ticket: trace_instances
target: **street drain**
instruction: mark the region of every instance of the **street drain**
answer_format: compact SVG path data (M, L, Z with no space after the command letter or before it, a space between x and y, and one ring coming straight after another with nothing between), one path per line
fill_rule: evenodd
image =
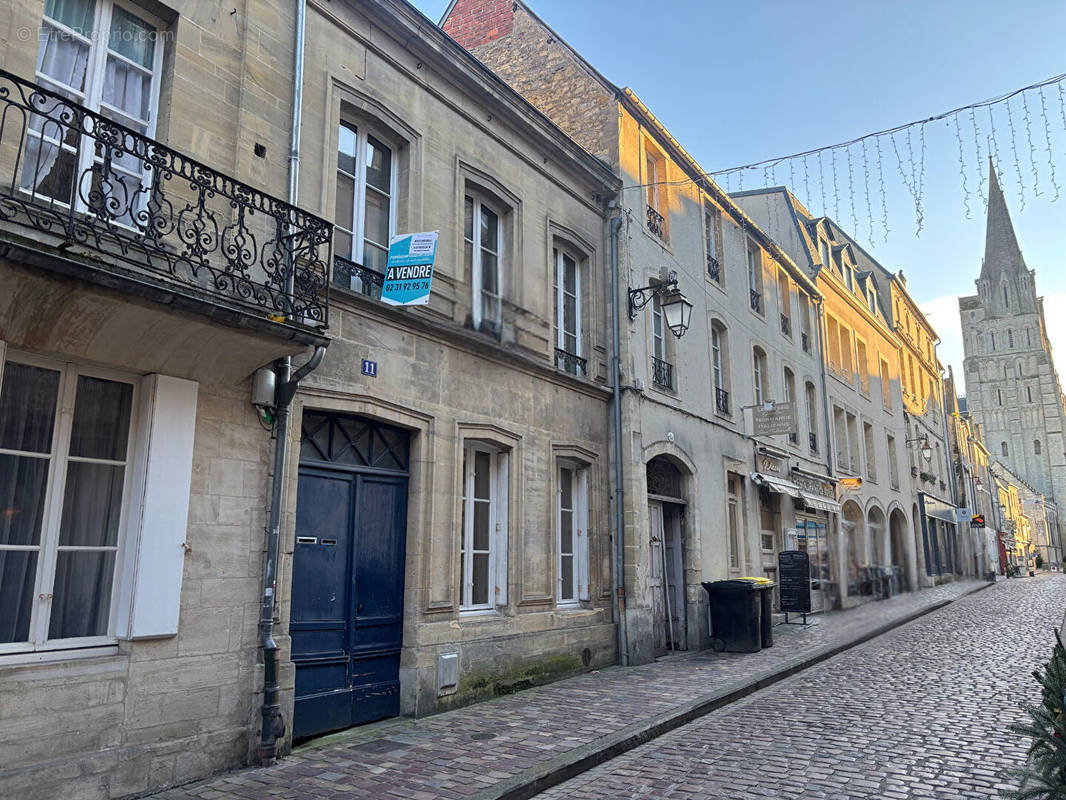
M480 732L478 733L473 733L470 738L473 740L480 741L490 740L496 737L496 734L488 732Z

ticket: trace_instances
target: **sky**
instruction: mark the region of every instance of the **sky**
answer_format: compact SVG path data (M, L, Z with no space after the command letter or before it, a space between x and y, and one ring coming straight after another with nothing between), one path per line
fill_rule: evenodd
M714 172L846 141L1004 94L1066 72L1066 4L1063 0L1004 3L1000 0L925 0L816 2L689 0L526 0L529 6L613 83L631 88L705 169ZM987 182L987 153L992 150L1027 266L1035 270L1054 350L1066 354L1066 109L1060 105L1059 86L1045 88L1046 129L1039 94L1026 93L1027 117L1020 96L993 112L976 111L977 134L967 114L961 114L958 135L952 119L926 124L923 160L920 131L895 136L903 167L896 162L891 139L881 137L888 235L871 144L867 165L872 189L868 206L860 150L854 147L850 185L843 151L839 151L837 189L832 187L830 156L822 157L823 184L817 180L817 161L808 159L808 181L801 180L803 161L775 168L771 183L789 185L812 212L830 214L888 269L905 271L909 289L941 336L940 359L961 375L962 350L956 297L974 293L984 247L984 201L978 193L978 178ZM922 183L923 230L916 232L916 210L904 182ZM415 0L415 5L436 23L448 0ZM743 189L764 185L762 169L748 172ZM1052 167L1062 195L1054 201ZM733 177L725 187L741 188Z

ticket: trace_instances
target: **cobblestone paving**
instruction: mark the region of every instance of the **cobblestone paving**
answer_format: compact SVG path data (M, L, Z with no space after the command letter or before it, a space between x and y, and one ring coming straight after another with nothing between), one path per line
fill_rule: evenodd
M1017 706L1020 700L1038 701L1039 690L1029 673L1050 658L1054 627L1061 625L1066 604L1066 576L1047 576L1002 582L990 590L977 593L676 730L539 795L539 800L750 798L892 798L962 799L998 797L1004 768L1023 761L1026 741L1006 731L1007 724L1024 716Z
M241 797L262 800L359 800L369 798L420 800L468 797L563 754L596 742L606 735L712 693L746 685L815 654L852 641L878 627L973 590L981 584L974 582L947 585L823 616L813 628L775 627L775 647L756 654L701 653L633 668L610 668L420 720L400 719L356 728L289 755L273 767L243 770L161 793L156 800L234 800ZM1003 681L1016 687L1019 670L1011 669ZM999 593L997 587L978 594Z

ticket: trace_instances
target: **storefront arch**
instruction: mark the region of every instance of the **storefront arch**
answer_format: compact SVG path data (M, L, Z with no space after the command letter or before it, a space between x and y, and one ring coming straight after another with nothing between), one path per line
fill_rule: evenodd
M907 549L905 544L908 533L908 526L905 512L898 507L891 510L889 518L890 564L899 576L899 591L910 591L911 587L909 571L907 567Z
M878 566L883 566L889 564L889 548L888 533L884 511L877 504L871 504L867 511L867 524L868 538L867 563Z
M864 515L859 505L853 500L848 500L842 505L841 522L841 533L843 540L845 574L841 577L846 579L847 596L851 597L859 595L859 567L864 563L866 528Z

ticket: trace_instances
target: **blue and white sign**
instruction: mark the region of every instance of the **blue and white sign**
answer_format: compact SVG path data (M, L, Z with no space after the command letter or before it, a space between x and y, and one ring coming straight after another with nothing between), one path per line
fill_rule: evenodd
M394 236L390 243L381 298L384 303L392 305L424 305L429 303L434 261L439 231Z
M363 375L374 377L377 377L378 366L377 362L366 359L362 359L361 370Z

